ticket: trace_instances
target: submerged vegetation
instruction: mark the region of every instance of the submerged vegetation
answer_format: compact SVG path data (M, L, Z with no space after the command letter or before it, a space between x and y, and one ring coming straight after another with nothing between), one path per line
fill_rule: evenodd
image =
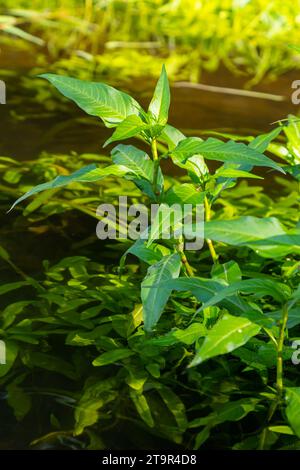
M2 286L1 338L7 343L7 364L0 369L4 397L17 420L26 420L42 410L38 433L30 434L32 446L96 449L111 448L159 448L172 446L188 449L300 449L299 405L300 401L299 373L293 344L299 339L300 277L299 173L300 163L299 120L291 116L269 132L253 138L222 134L207 138L187 137L167 123L171 92L164 67L147 111L128 95L102 83L93 83L51 74L42 76L87 113L101 119L112 133L106 143L111 149L111 157L89 154L67 156L42 154L38 160L20 163L6 157L1 158L3 208L10 209L16 193L19 198L6 218L18 213L0 256L17 277ZM184 240L176 238L176 226L169 241L160 237L160 219L154 218L147 240L98 241L88 228L79 240L74 239L74 214L84 214L87 226L96 216L98 201L117 203L119 195L127 195L133 203L161 203L168 213L173 203L203 203L205 207L205 245L200 251L184 252ZM21 234L30 231L38 240L51 231L63 232L68 242L67 256L55 261L45 261L38 273L24 273L10 252L9 241L16 229ZM177 177L167 175L163 163L169 160L183 172ZM260 184L263 177L267 187L276 183L278 191L266 194ZM117 142L134 137L138 139L137 146ZM26 207L22 201L35 195ZM32 189L32 175L37 183ZM217 168L210 164L219 161Z

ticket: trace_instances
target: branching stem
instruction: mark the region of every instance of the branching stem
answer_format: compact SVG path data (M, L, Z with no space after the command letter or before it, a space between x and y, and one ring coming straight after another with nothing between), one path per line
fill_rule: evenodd
M283 394L284 387L283 382L283 350L289 310L288 308L288 304L284 304L282 311L282 315L280 324L279 337L277 343L277 354L276 377L276 384L277 394L276 399L272 402L268 413L267 420L267 425L262 432L259 446L259 450L263 450L265 446L266 439L268 434L268 426L278 406L281 402Z

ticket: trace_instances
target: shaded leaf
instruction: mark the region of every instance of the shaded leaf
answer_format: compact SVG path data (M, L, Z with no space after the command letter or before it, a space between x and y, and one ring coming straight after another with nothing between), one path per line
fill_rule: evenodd
M152 287L163 281L167 281L175 278L179 276L181 261L179 254L174 254L164 257L157 263L148 268L147 274L142 283L141 288L141 296L143 305L144 327L146 331L151 331L158 321L163 311L171 292L172 288L170 289L167 285L161 288L159 287Z

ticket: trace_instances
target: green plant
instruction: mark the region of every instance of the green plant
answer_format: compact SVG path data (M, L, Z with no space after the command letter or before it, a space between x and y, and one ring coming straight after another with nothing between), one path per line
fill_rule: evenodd
M76 1L64 2L48 0L46 10L44 2L21 2L17 9L14 2L4 0L3 5L3 29L9 36L13 35L38 44L46 44L48 53L55 59L63 54L69 62L83 59L80 65L83 72L88 68L98 67L113 77L117 70L121 70L123 75L136 76L136 71L148 78L148 69L155 75L155 70L161 63L161 57L167 57L167 61L170 65L170 76L198 82L202 70L215 71L221 65L238 75L250 77L249 85L255 85L267 75L272 79L280 74L298 67L294 52L287 47L289 43L299 44L297 11L300 3L287 0L284 4L278 0L253 0L249 2L237 2L213 0L196 3L192 0L167 1L163 0L100 0L96 2L80 2ZM4 43L7 38L5 34L0 38ZM78 73L78 67L74 69Z
M35 303L56 332L37 327L44 320L40 314L14 327L17 311L23 312L24 304L8 308L4 316L5 338L32 343L32 337L56 334L68 335L65 343L86 348L86 361L104 372L87 381L76 410L75 435L104 419L129 419L110 403L119 395L126 401L129 397L145 426L153 433L194 448L210 444L220 432L221 447L229 448L281 448L299 445L300 434L298 408L300 391L293 374L298 375L291 361L293 351L288 342L297 339L299 323L299 260L300 250L299 195L295 189L290 198L268 207L270 200L252 187L237 184L238 178L258 178L252 167L263 167L283 173L287 170L298 180L297 140L291 129L298 124L290 117L288 163L278 164L263 153L285 128L281 126L252 140L248 145L231 140L224 142L216 138L187 137L167 123L170 98L168 79L164 67L147 112L128 95L101 83L90 83L62 76L44 75L57 89L91 115L102 119L105 125L114 130L106 145L135 136L150 149L151 156L131 145L117 145L111 152L113 164L104 167L92 164L34 187L18 199L14 205L46 189L47 197L69 184L85 184L109 177L124 178L137 187L143 199L169 207L175 202L196 201L205 205L205 250L187 255L184 250L184 240L159 238L159 220L155 219L148 240L138 239L122 256L120 273L99 274L100 267L92 263L96 273L90 274L86 267L88 260L80 258L65 259L50 271L44 285L26 278L45 304ZM160 164L168 158L187 173L185 181L167 189ZM59 363L34 351L35 360L22 354L23 364L59 370ZM228 432L235 421L241 422L242 430L233 432L233 440L228 437ZM124 269L128 254L140 259L140 265L133 264ZM98 294L97 282L108 276L108 286ZM210 171L206 163L213 160L223 163L216 171ZM12 345L10 366L15 362L17 347ZM116 378L106 366L111 364L120 371ZM4 293L24 285L4 286ZM192 393L193 399L189 405L184 389ZM159 413L165 413L161 400L168 409L166 417L159 419ZM72 279L63 277L64 270L69 270ZM140 289L137 285L148 264ZM77 377L73 367L69 377ZM79 329L70 331L69 323ZM106 295L110 290L116 297Z

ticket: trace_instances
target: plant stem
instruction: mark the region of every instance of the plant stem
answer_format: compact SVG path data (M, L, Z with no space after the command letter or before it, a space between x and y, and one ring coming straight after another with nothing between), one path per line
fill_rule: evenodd
M153 190L155 195L159 196L160 194L159 188L157 187L157 183L159 167L159 159L157 149L157 144L156 139L153 139L151 145L152 155L154 163L153 185Z
M283 349L285 336L285 332L287 324L288 318L288 306L286 303L283 307L283 309L282 316L280 324L280 330L277 351L277 373L276 386L279 399L281 399L283 391Z
M206 239L207 244L213 261L215 263L219 262L218 261L218 256L215 250L213 243L210 239ZM205 197L204 201L205 209L205 220L207 221L211 220L211 207L208 200L206 196Z
M258 450L264 450L266 440L268 433L268 427L267 427L273 416L275 412L279 402L277 397L272 403L269 409L269 410L267 418L267 425L263 430L261 436L259 445Z
M285 333L286 328L288 319L288 303L283 306L282 316L280 324L280 328L279 337L277 344L277 358L276 377L276 381L277 397L272 403L270 407L267 419L267 424L270 422L276 410L282 399L283 391L284 388L283 383L283 349L284 345ZM263 450L264 448L269 428L265 427L262 432L260 441L259 450Z
M193 277L193 271L190 265L184 252L184 240L182 235L179 239L177 246L177 250L181 257L181 260L185 268L186 272L189 277Z

